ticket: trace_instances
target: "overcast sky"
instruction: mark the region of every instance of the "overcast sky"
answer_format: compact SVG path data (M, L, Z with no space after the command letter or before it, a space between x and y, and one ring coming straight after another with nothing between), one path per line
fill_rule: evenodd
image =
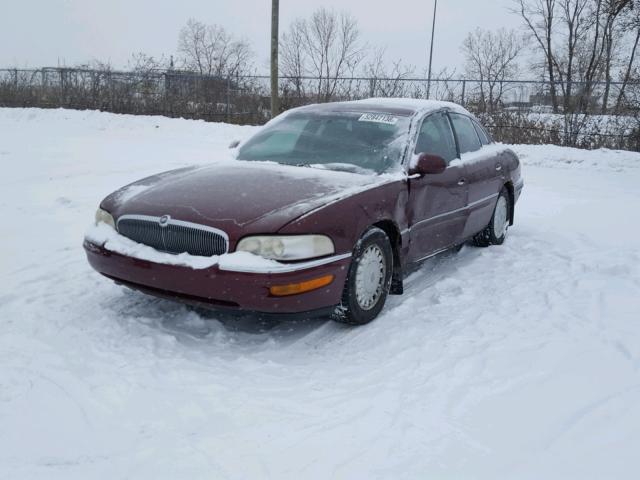
M190 16L205 23L216 23L249 40L256 54L256 64L260 73L268 71L270 0L0 0L0 67L36 67L63 64L70 66L94 59L109 61L118 68L123 68L132 52L144 52L155 56L170 55L175 52L179 30ZM400 58L422 70L427 62L433 0L392 0L383 2L368 0L281 0L281 29L285 30L292 19L307 15L320 6L348 11L358 19L364 41L371 45L386 46L389 58ZM506 10L512 0L439 0L434 59L434 71L446 66L460 68L463 62L459 45L467 33L478 26L485 28L519 28L519 19Z

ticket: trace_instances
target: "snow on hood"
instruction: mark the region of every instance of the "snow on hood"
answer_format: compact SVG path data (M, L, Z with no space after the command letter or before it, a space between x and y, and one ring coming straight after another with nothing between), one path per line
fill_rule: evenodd
M296 218L316 208L388 182L398 180L402 173L379 175L366 175L320 169L289 166L266 162L229 161L210 166L168 172L140 181L114 193L102 201L102 207L117 218L126 214L132 214L156 216L170 215L174 218L228 230L260 222L267 231L275 231Z

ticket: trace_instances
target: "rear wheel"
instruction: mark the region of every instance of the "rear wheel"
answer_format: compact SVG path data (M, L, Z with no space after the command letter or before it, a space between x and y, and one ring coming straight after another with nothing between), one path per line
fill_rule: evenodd
M393 270L393 253L389 239L384 231L378 228L370 228L362 237L356 245L343 292L341 304L336 309L333 316L334 320L353 325L364 325L376 318L384 306L390 289Z
M474 245L481 247L487 247L491 245L502 245L506 239L510 220L510 215L512 206L507 190L503 187L498 197L492 218L488 226L481 232L476 235L473 239Z

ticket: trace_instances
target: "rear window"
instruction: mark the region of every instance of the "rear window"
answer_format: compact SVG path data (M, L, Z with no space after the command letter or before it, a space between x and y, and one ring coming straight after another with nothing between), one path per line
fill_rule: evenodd
M479 150L482 146L471 119L461 114L450 114L452 121L458 140L461 154L472 152Z
M480 138L482 145L487 145L491 143L491 140L488 134L484 128L478 123L474 121L473 120L473 125L479 138Z

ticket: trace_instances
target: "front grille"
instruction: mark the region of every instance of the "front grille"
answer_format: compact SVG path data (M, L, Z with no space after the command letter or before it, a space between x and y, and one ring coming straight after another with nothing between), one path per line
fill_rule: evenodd
M198 256L207 256L222 255L228 251L228 236L220 230L210 227L171 219L167 217L153 217L138 215L124 215L118 219L117 229L120 234L134 241L151 247L157 250L173 254L187 253Z

